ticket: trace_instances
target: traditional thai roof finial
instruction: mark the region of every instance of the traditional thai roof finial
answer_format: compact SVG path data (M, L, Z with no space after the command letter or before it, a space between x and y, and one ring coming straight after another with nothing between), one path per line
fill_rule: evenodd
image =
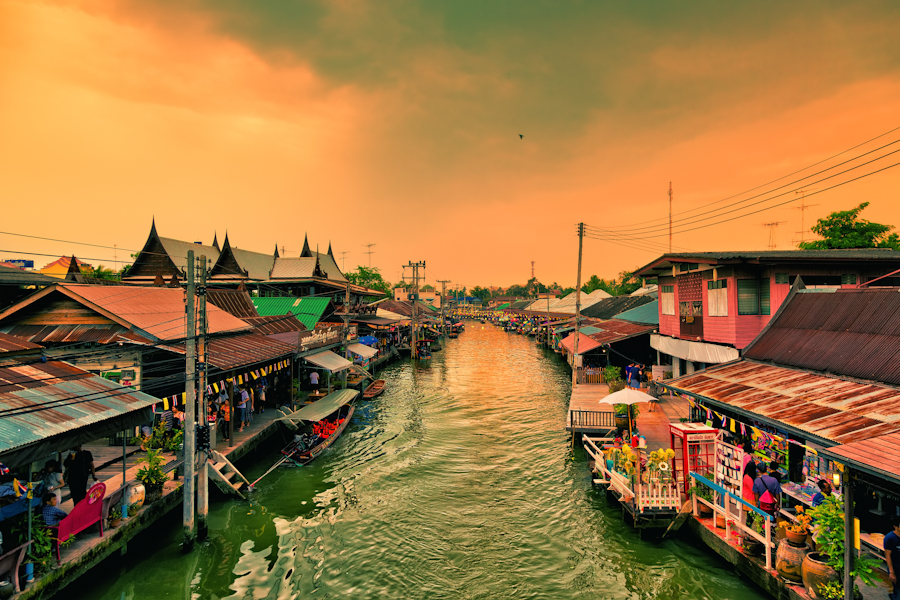
M156 287L165 287L166 284L161 272L157 271L156 276L154 280L153 286Z
M312 257L312 253L309 247L308 241L308 237L305 233L304 240L304 242L303 249L300 256L303 257Z
M329 244L327 254L332 257L333 260L334 258L334 256L332 250L331 242L329 240Z
M214 238L212 244L212 246L216 248L217 250L221 251L217 238L217 234L215 232L214 234Z
M275 247L274 257L277 258L275 259L280 258L280 253L279 255L278 246L276 242Z
M79 283L84 283L85 281L76 257L73 254L70 259L66 275L64 279L67 281L73 281Z

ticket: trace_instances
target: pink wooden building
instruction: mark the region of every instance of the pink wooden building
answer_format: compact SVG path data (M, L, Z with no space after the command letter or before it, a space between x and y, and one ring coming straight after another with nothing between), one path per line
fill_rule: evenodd
M666 356L670 357L674 376L688 373L712 363L720 363L738 358L740 350L748 345L762 330L784 301L798 275L807 288L852 288L875 279L874 286L900 286L900 277L885 276L900 268L900 252L884 249L849 249L845 250L807 250L674 253L664 255L636 271L637 275L657 282L659 286L659 333L651 337L651 345L659 351L662 362L668 362Z

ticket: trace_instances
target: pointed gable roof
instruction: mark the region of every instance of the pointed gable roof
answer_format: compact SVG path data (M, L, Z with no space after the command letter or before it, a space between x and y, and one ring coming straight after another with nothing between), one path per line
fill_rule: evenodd
M221 251L217 238L217 234L215 232L214 234L214 238L212 244L213 247L220 251Z
M305 233L303 249L300 255L301 258L308 258L313 256L308 243L308 237Z
M277 243L276 242L275 247L274 258L279 258L280 256Z
M331 242L329 240L329 245L328 247L327 254L333 258L334 258L334 255L333 255Z
M218 260L210 271L210 277L220 279L242 280L247 279L258 281L268 280L276 259L275 255L244 250L231 246L227 232L221 253Z
M153 281L158 274L165 278L169 278L173 275L178 275L180 279L185 277L188 251L193 250L196 256L205 255L210 261L214 262L218 260L220 252L217 246L208 246L159 236L156 228L154 219L151 226L151 230L147 240L128 273L123 279L127 281Z
M74 255L72 255L69 261L68 269L64 279L67 281L81 283L85 283L85 279L81 270L80 263Z

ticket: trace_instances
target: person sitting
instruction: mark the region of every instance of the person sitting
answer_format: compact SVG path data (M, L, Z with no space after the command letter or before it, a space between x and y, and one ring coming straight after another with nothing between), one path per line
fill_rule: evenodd
M826 498L832 493L833 489L831 483L825 479L821 479L816 482L819 489L812 498L812 506L816 507L822 504Z
M46 462L43 470L41 479L45 493L53 493L56 497L58 505L61 501L61 493L60 488L65 485L62 473L58 469L58 465L57 461L51 459Z
M44 494L43 499L44 507L43 505L42 515L45 525L50 526L57 526L61 520L68 516L69 514L57 507L57 498L55 494L50 492Z

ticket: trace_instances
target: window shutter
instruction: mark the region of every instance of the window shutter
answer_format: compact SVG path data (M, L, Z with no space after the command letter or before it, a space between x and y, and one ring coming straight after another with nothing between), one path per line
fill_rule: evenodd
M764 315L770 315L770 281L767 279L759 281L759 307L760 309L759 314Z
M759 286L757 280L737 280L738 304L738 315L755 315L759 314Z

